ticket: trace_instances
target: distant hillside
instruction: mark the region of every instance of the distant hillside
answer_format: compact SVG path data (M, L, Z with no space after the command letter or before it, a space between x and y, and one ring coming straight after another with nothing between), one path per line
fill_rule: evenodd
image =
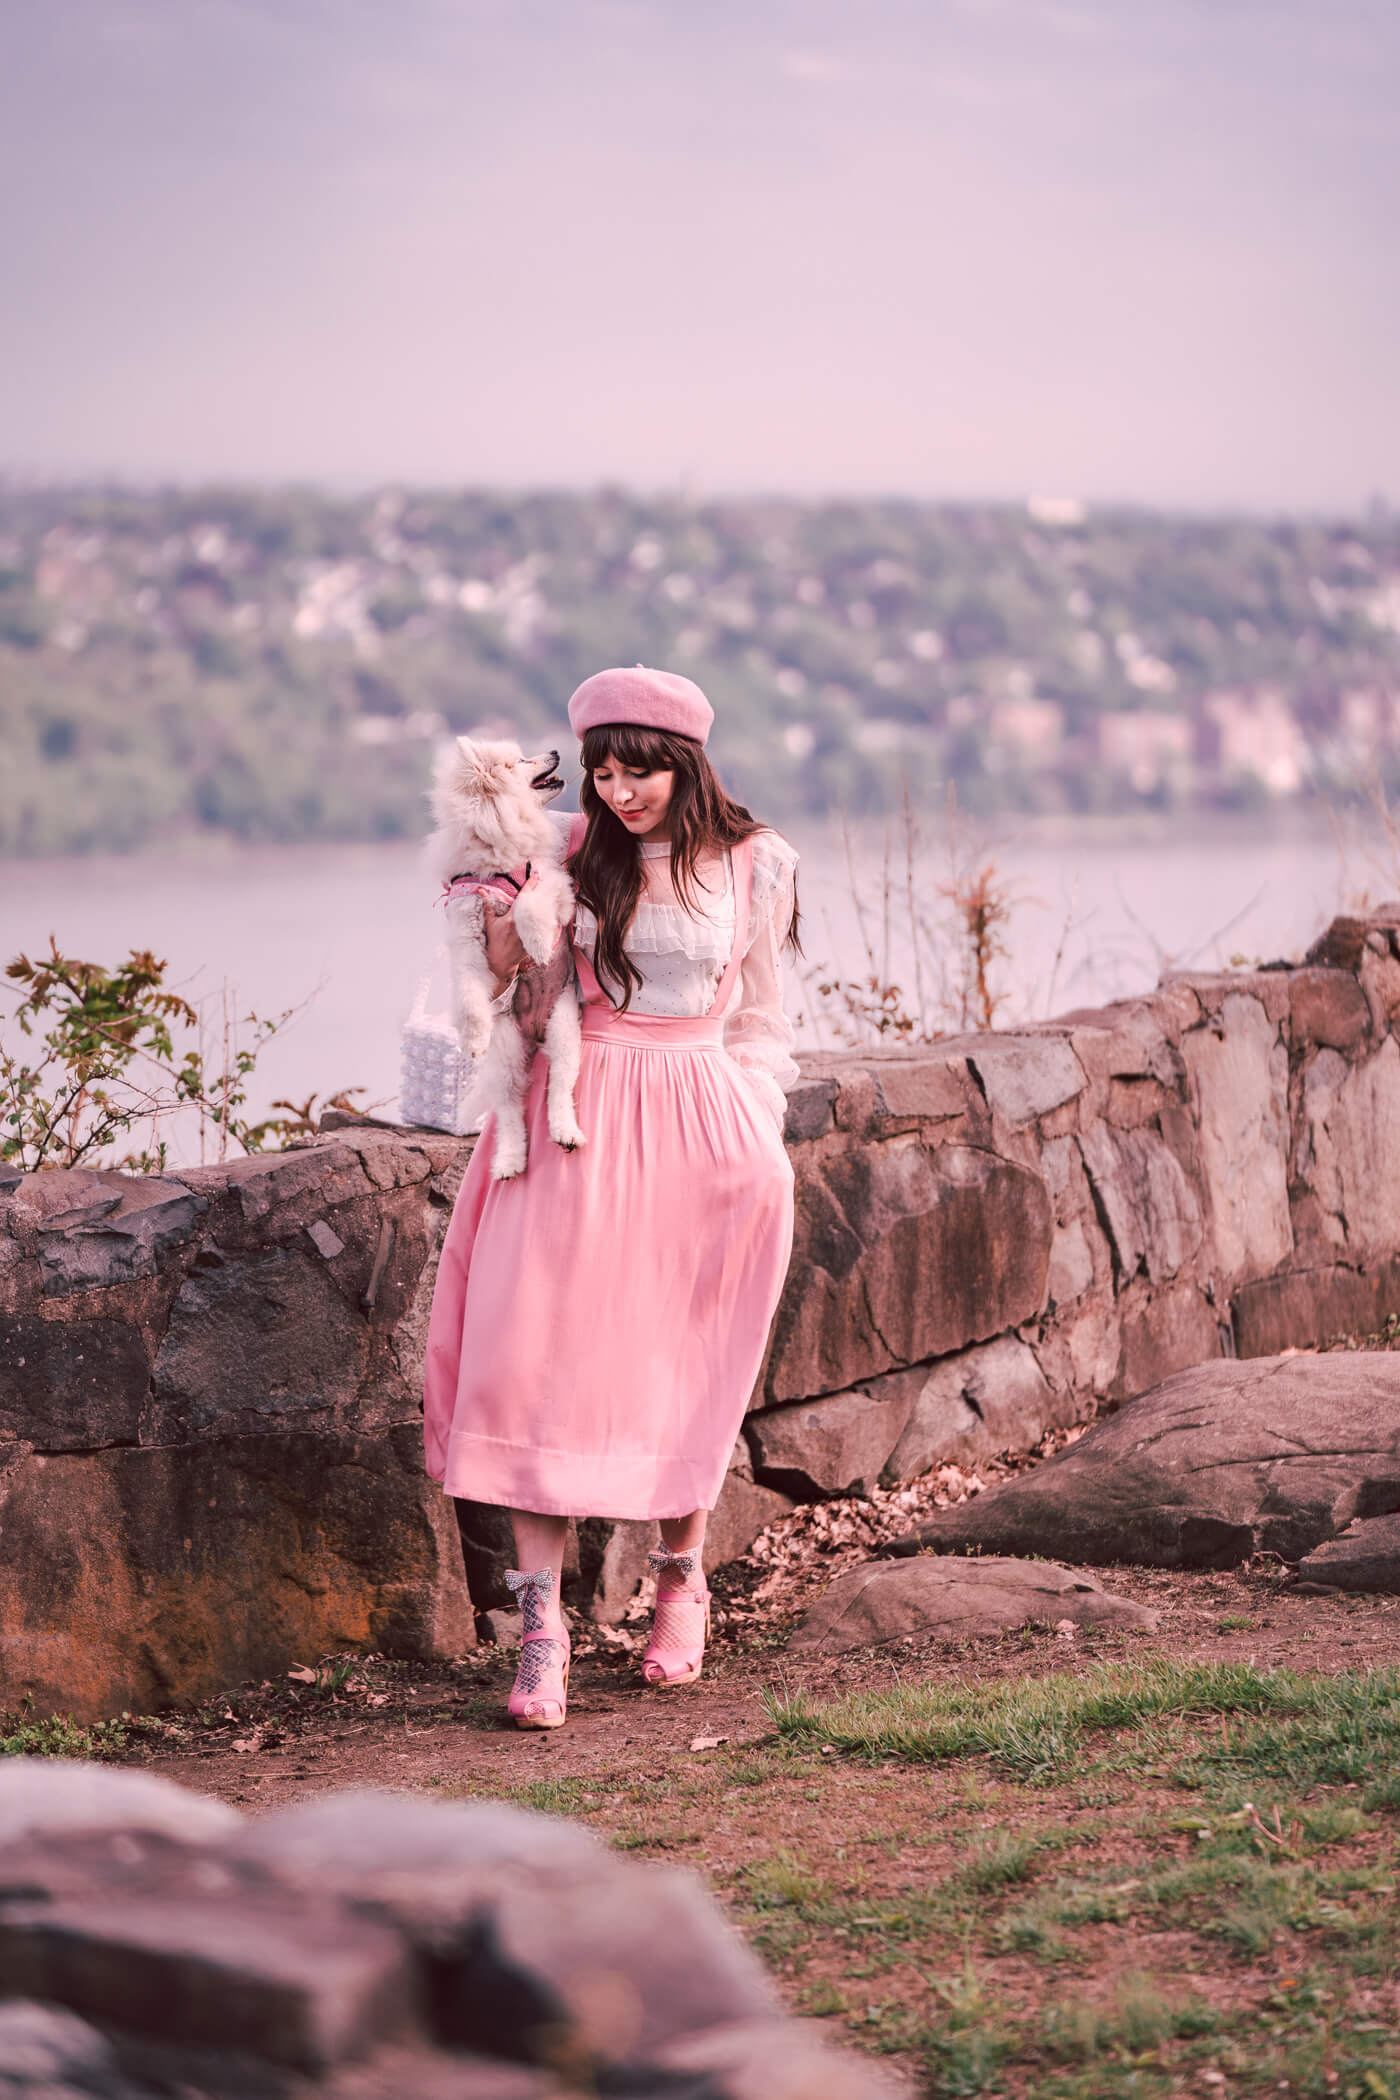
M564 701L579 678L609 662L663 663L699 677L719 709L713 752L729 783L775 818L885 807L903 785L932 796L951 778L972 809L1111 810L1143 803L1229 805L1343 788L1400 762L1400 522L1207 519L1038 503L1022 506L648 500L625 493L389 492L349 500L303 489L0 488L0 854L116 849L205 828L263 841L416 835L433 740L450 730L507 724L527 742L566 737Z

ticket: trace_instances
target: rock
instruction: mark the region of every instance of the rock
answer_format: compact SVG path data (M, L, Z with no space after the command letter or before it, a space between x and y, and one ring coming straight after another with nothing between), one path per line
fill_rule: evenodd
M1120 1317L1121 1357L1116 1383L1118 1392L1128 1396L1142 1392L1176 1372L1222 1355L1224 1344L1215 1309L1196 1285L1184 1280L1165 1290L1149 1292L1135 1302L1131 1296L1122 1304Z
M906 1388L882 1398L860 1389L760 1412L749 1419L757 1478L765 1485L802 1502L849 1494L866 1494L877 1482L914 1402L914 1392ZM896 1379L879 1382L890 1387L907 1374L896 1374Z
M897 2100L903 2090L868 2062L836 2052L807 2026L772 2018L735 2022L702 2030L658 2050L653 2062L664 2072L703 2076L703 2093L695 2087L696 2100Z
M1157 1615L1131 1601L1110 1595L1091 1577L1050 1563L1010 1559L921 1555L914 1558L867 1563L839 1574L805 1617L789 1645L795 1649L833 1655L904 1636L956 1638L992 1634L1028 1625L1088 1624L1153 1629Z
M1362 1259L1391 1257L1400 1243L1400 1177L1389 1167L1400 1155L1400 1043L1389 1035L1373 1057L1352 1068L1333 1050L1321 1050L1307 1069L1303 1087L1302 1126L1295 1144L1294 1173L1314 1192L1325 1216L1327 1237L1333 1247Z
M578 1523L578 1538L581 1587L590 1600L589 1608L595 1623L610 1625L619 1622L648 1570L648 1553L659 1543L657 1525L653 1520L606 1520L590 1518Z
M790 1512L795 1505L790 1497L746 1479L733 1469L727 1473L717 1503L708 1520L703 1552L703 1566L707 1575L744 1554L761 1531Z
M295 1247L275 1246L252 1256L233 1255L208 1268L199 1267L180 1287L156 1361L154 1441L169 1442L315 1423L327 1429L356 1426L352 1415L368 1365L369 1329L362 1315L348 1304L324 1260Z
M335 1797L268 1817L241 1832L225 1856L242 1865L255 1864L299 1889L345 1891L408 1934L427 1960L432 2023L443 2041L499 2055L590 2063L644 2061L661 2044L700 2027L773 2013L773 1992L759 1960L728 1931L717 1908L691 1874L621 1862L581 1828L500 1804L441 1804L359 1794Z
M1291 1038L1295 1052L1312 1045L1328 1047L1345 1054L1351 1054L1369 1033L1370 1017L1367 1000L1352 971L1311 967L1293 971L1289 978Z
M1386 1514L1355 1519L1340 1535L1318 1546L1299 1563L1299 1574L1310 1581L1343 1590L1400 1594L1400 1512L1392 1511Z
M683 1870L652 1868L606 1871L547 1887L513 1874L487 1910L479 1913L451 1944L438 1943L432 1983L434 2025L444 2041L500 2055L522 2055L541 2063L646 2064L667 2042L723 2023L774 2014L774 1990L759 1959L729 1931L717 1907L697 1879Z
M423 1658L460 1655L476 1638L449 1504L422 1472L421 1429L412 1425L366 1437L275 1433L170 1447L26 1457L0 1475L0 1518L6 1550L0 1561L0 1708L17 1708L28 1694L41 1712L66 1712L88 1721L122 1710L148 1712L179 1699L202 1698L247 1678L275 1676L294 1663L342 1649Z
M999 1034L981 1035L967 1041L968 1060L982 1087L991 1109L1013 1128L1018 1128L1075 1098L1085 1088L1086 1076L1068 1041L1058 1036L1016 1036Z
M1339 916L1330 922L1329 926L1306 953L1305 964L1352 972L1356 970L1365 948L1368 929L1367 921L1348 916Z
M584 1828L496 1802L451 1803L371 1792L333 1794L245 1824L229 1810L145 1774L0 1761L0 2029L0 2091L45 2100L150 2100L158 2090L222 2097L321 2092L333 2100L558 2100L579 2091L699 2100L875 2100L884 2083L779 2011L769 1976L694 1875L620 1858Z
M518 1645L523 1637L524 1627L523 1612L497 1609L477 1613L476 1622L479 1640L495 1645L510 1646Z
M1158 1132L1149 1128L1121 1131L1097 1121L1080 1133L1079 1145L1100 1209L1109 1231L1120 1283L1143 1271L1156 1284L1174 1276L1198 1249L1203 1233L1200 1205L1181 1167Z
M119 2090L112 2047L98 2031L74 2015L53 2006L18 1998L0 2004L0 2092L9 2100L31 2095L33 2100L69 2100L79 2094L105 2096Z
M1274 1269L1290 1255L1293 1245L1287 1186L1287 1053L1258 999L1231 992L1223 998L1220 1024L1197 1028L1184 1036L1182 1048L1197 1105L1201 1165L1205 1180L1213 1250L1223 1281L1232 1285Z
M1010 1336L956 1356L877 1383L877 1392L901 1382L910 1401L907 1423L885 1465L883 1477L888 1484L914 1479L940 1462L968 1463L997 1452L1027 1449L1038 1441L1048 1427L1073 1418L1072 1402L1058 1403L1028 1345Z
M152 1177L121 1177L116 1194L105 1194L95 1202L47 1217L39 1229L38 1250L44 1295L55 1297L158 1275L169 1256L193 1238L208 1207L207 1200L175 1181Z
M152 1833L190 1843L203 1843L229 1836L243 1821L233 1808L151 1774L113 1768L89 1762L22 1757L6 1758L0 1768L0 1847L7 1847L27 1838L92 1836L115 1831Z
M411 1887L427 1911L462 1888L462 1876L509 1870L525 1876L601 1872L614 1858L586 1828L500 1802L443 1802L364 1789L348 1789L288 1807L244 1823L226 1841L223 1854L234 1862L257 1866L298 1888L358 1891L362 1897L392 1899Z
M48 1839L6 1848L0 1897L0 1971L10 1992L66 2006L92 2020L180 2044L250 2052L267 2061L316 2072L411 2024L416 1984L409 1950L395 1929L312 1892L295 1897L267 1876L212 1859L208 1848L130 1832L98 1840Z
M1106 1397L1118 1387L1122 1355L1121 1326L1115 1306L1094 1296L1086 1299L1067 1327L1066 1335L1072 1390Z
M813 1079L803 1078L787 1095L784 1129L784 1137L788 1143L811 1142L827 1134L834 1126L834 1106L837 1090L836 1080L824 1078Z
M458 2051L444 2052L420 2046L390 2044L377 2050L368 2060L338 2068L331 2085L320 2088L327 2100L578 2100L578 2088L536 2067ZM651 2100L651 2095L641 2094L637 2100ZM683 2096L669 2096L669 2100L685 2100Z
M514 1542L508 1510L459 1498L446 1498L454 1511L469 1592L476 1611L513 1611L517 1604L504 1579L506 1570L515 1566Z
M39 1451L70 1451L138 1441L152 1365L139 1327L110 1317L65 1323L19 1313L0 1320L0 1435L28 1443Z
M1181 1064L1159 1017L1147 1001L1123 999L1100 1009L1079 1009L1057 1017L1053 1026L1070 1029L1070 1042L1082 1068L1092 1078L1102 1080L1151 1078L1170 1088L1180 1084Z
M324 1220L317 1219L307 1229L307 1236L326 1262L332 1260L345 1251L345 1243Z
M1236 1293L1231 1307L1236 1350L1240 1357L1270 1356L1291 1348L1309 1348L1338 1337L1380 1333L1390 1315L1400 1313L1400 1258L1394 1258L1365 1273L1335 1265L1292 1271L1244 1285Z
M840 1391L893 1368L952 1353L1033 1317L1044 1303L1052 1227L1049 1194L1038 1173L981 1149L953 1145L930 1151L916 1134L842 1153L798 1178L795 1253L777 1318L767 1377L769 1399L779 1401Z
M1353 1516L1400 1506L1400 1355L1334 1354L1206 1363L1172 1377L1093 1426L1078 1442L1030 1471L943 1512L887 1550L897 1553L977 1551L1051 1555L1087 1563L1124 1562L1167 1567L1233 1566L1259 1550L1295 1560L1345 1527Z
M1074 1217L1067 1225L1056 1228L1052 1242L1047 1275L1047 1295L1052 1306L1071 1302L1089 1289L1094 1280L1093 1254L1083 1221Z
M933 1053L907 1050L896 1057L870 1058L869 1067L881 1112L891 1118L949 1119L964 1114L973 1103L975 1083L970 1080L965 1058L949 1058L941 1049Z

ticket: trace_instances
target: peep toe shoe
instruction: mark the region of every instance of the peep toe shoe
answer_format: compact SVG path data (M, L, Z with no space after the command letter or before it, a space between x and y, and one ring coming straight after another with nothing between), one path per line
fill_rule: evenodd
M507 1570L505 1579L513 1594L520 1597L524 1622L520 1659L508 1704L508 1713L520 1729L550 1729L563 1726L567 1716L567 1694L570 1660L570 1639L566 1629L546 1626L545 1609L554 1586L554 1569L547 1568L537 1571Z
M702 1575L699 1588L690 1586L701 1562L698 1550L676 1553L657 1549L649 1554L649 1566L655 1575L674 1574L683 1577L685 1586L663 1590L658 1586L651 1637L642 1660L642 1675L648 1683L666 1689L694 1683L701 1676L705 1647L710 1631L710 1595Z

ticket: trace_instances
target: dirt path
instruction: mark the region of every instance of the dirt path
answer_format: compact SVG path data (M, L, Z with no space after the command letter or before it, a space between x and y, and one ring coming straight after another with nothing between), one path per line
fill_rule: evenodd
M583 1652L574 1665L568 1727L559 1731L524 1734L507 1725L503 1709L515 1665L510 1651L483 1649L456 1665L425 1669L369 1661L335 1684L347 1665L321 1667L313 1684L291 1679L242 1689L193 1715L139 1724L127 1758L245 1808L258 1811L329 1789L365 1786L425 1788L461 1795L514 1793L544 1780L661 1778L699 1755L696 1740L718 1738L732 1749L769 1733L764 1690L806 1691L818 1699L897 1682L1026 1676L1163 1654L1323 1672L1400 1664L1400 1598L1305 1595L1267 1566L1239 1573L1174 1575L1122 1569L1101 1571L1107 1587L1151 1605L1162 1614L1158 1633L1064 1638L1037 1631L967 1642L904 1642L826 1662L788 1656L778 1633L754 1637L751 1621L713 1644L700 1685L667 1694L640 1685L632 1655Z

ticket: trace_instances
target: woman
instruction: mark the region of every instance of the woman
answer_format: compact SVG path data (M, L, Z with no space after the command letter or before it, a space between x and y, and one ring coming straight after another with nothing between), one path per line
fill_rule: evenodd
M428 1469L449 1494L510 1508L519 1566L506 1579L522 1602L525 1632L510 1712L522 1728L558 1727L565 1720L569 1643L558 1600L568 1517L587 1514L660 1521L656 1611L642 1674L657 1686L697 1679L709 1624L702 1541L762 1358L792 1246L792 1173L781 1139L785 1087L797 1077L781 996L780 947L796 937L795 852L725 795L703 751L714 711L693 681L638 666L588 678L568 704L585 771L570 863L579 902L574 935L583 1005L583 1059L576 1098L585 1147L567 1154L547 1140L542 1060L537 1063L529 1106L529 1167L517 1181L488 1179L489 1137L476 1147L444 1244L428 1335L425 1418ZM523 964L519 943L502 920L490 957L499 978Z

